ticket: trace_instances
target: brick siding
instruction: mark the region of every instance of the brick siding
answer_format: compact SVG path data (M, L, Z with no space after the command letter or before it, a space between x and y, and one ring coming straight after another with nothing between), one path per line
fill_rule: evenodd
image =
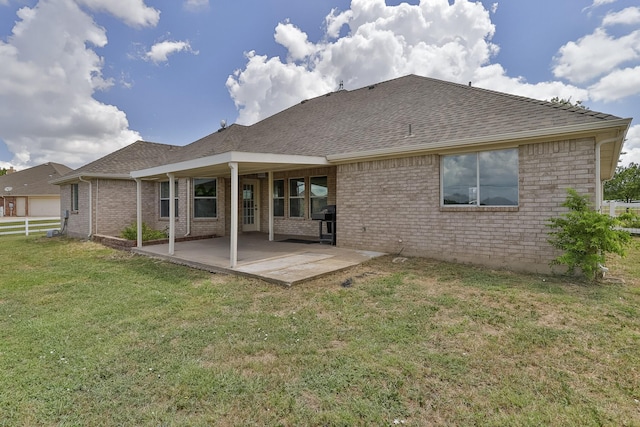
M548 234L547 219L566 210L559 205L566 199L566 189L570 187L593 196L595 192L595 142L591 139L585 139L524 145L519 148L519 207L440 207L440 156L432 155L340 165L337 170L338 246L375 250L384 252L509 268L515 270L549 272L549 261L557 255L547 242Z

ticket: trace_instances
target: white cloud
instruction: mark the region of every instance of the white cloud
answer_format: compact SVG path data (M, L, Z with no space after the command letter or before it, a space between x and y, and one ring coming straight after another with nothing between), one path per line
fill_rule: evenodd
M284 23L280 23L276 28L274 37L275 41L287 49L292 60L300 60L312 54L315 49L313 44L309 42L306 34L296 27L288 22Z
M325 32L318 42L309 41L306 33L288 21L277 26L275 40L288 50L286 59L265 56L250 52L244 69L238 70L226 80L228 89L239 111L238 123L251 124L307 98L318 96L337 89L339 83L343 80L346 90L412 73L462 83L472 82L476 86L542 99L550 99L556 96L585 101L589 99L589 93L586 89L556 81L530 84L520 77L509 77L502 66L490 62L498 52L498 47L491 42L495 29L490 18L490 12L479 2L460 0L453 3L436 0L421 0L419 5L400 4L396 6L387 6L384 0L352 0L350 9L342 12L332 9L325 19Z
M160 11L144 4L144 0L74 0L79 4L87 7L95 11L107 12L131 26L136 27L153 27L157 25L160 17Z
M184 2L184 6L187 10L194 11L205 9L210 6L209 5L209 0L187 0Z
M594 33L581 38L576 42L571 41L560 48L553 71L554 75L559 78L563 78L575 83L585 83L591 80L609 72L622 64L640 59L640 30L618 38L615 38L608 34L604 28L597 28Z
M591 10L604 5L615 3L617 0L593 0L593 3L589 6L583 8L583 12Z
M603 20L603 26L622 25L630 25L640 23L640 7L629 7L620 11L608 13Z
M188 41L163 41L153 45L149 51L145 53L145 59L149 60L155 63L165 62L168 61L168 56L175 53L183 51L189 52L195 55L198 55L198 51L193 51Z
M631 162L635 163L640 164L640 125L636 125L629 128L626 137L626 141L624 145L622 150L625 154L621 157L621 166L628 166Z
M237 123L249 124L282 110L301 100L335 90L341 80L347 88L357 87L411 73L464 82L471 80L476 70L488 64L491 57L497 53L497 46L489 42L495 30L487 12L479 2L457 1L453 4L436 0L422 0L419 5L400 4L396 6L387 6L384 0L353 0L349 10L342 12L334 10L325 18L325 33L318 43L309 42L307 34L288 21L277 26L274 39L288 51L286 60L248 53L246 68L237 71L227 79L227 87L240 112ZM348 26L348 35L339 37L344 26Z
M137 132L129 130L126 114L114 106L101 103L93 98L95 91L109 88L114 83L102 76L103 61L91 47L105 46L107 42L105 30L99 26L71 0L42 0L32 8L24 7L18 11L18 20L6 42L0 42L0 137L14 155L12 162L16 167L31 166L52 160L76 167L122 147L141 137Z
M599 101L610 102L630 96L640 94L640 65L633 68L627 68L619 70L615 70L605 76L589 88L592 100Z

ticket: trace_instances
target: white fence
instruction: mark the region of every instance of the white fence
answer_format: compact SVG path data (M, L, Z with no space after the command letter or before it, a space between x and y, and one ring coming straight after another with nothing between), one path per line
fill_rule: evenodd
M602 213L606 213L608 212L610 216L615 217L628 210L640 215L640 202L628 203L621 202L615 201L604 201L602 204Z
M3 218L0 222L0 236L4 235L23 234L28 237L30 235L28 234L41 233L54 230L60 230L61 226L61 222L60 217L40 217L36 218Z
M604 201L602 204L602 213L608 213L611 217L616 217L625 212L629 211L635 213L636 215L640 215L640 203L637 202L633 203L628 203L613 201ZM627 231L633 235L640 235L640 228L622 228Z

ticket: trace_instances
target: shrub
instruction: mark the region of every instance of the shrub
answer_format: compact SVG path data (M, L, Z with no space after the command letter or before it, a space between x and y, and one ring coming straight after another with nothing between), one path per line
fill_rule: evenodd
M163 239L167 237L166 233L165 231L157 230L150 228L147 224L143 222L142 225L142 239L143 241ZM132 225L125 228L122 233L120 237L130 240L137 240L137 224L133 223Z
M599 266L605 262L605 253L613 253L624 256L626 247L631 240L629 232L614 229L619 223L617 219L597 212L589 207L589 201L587 196L582 196L572 189L567 189L568 195L562 206L569 208L569 212L558 217L549 219L548 226L554 230L550 232L549 243L554 247L563 251L563 254L553 260L551 264L562 264L568 266L568 273L573 274L578 267L589 280L597 280L599 276Z

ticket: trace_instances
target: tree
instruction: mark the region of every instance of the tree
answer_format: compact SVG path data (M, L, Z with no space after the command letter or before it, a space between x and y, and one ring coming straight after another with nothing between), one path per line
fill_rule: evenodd
M616 172L613 178L605 183L604 188L604 195L606 200L619 200L628 203L634 200L640 200L640 164L632 163L626 167L620 166L617 167Z
M550 232L549 243L554 247L563 251L563 254L553 260L552 264L562 264L567 266L569 274L573 274L578 267L589 280L597 280L600 276L600 266L604 264L606 253L614 253L624 257L627 245L632 241L629 233L615 228L618 224L618 220L607 215L601 214L591 208L588 196L578 194L574 189L567 189L568 196L562 206L569 208L569 212L548 220L548 226L554 230Z
M571 101L571 98L568 99L560 98L557 96L552 98L549 102L561 105L563 106L574 107L579 108L577 109L589 110L589 108L583 105L581 100L574 102Z
M0 168L0 176L6 175L7 171L7 169L6 168L2 168L1 170Z

